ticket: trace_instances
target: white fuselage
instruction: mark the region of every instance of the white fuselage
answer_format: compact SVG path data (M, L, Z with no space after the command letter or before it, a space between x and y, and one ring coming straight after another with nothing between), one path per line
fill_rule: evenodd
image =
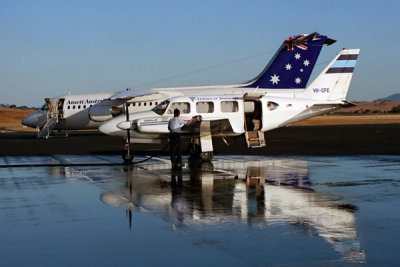
M58 130L81 130L96 129L105 121L121 114L124 112L124 102L117 100L108 100L111 96L115 95L115 92L111 93L82 94L78 95L68 95L55 97L51 99L57 109L58 121L53 129ZM145 98L136 99L128 102L128 108L129 112L138 112L147 110L152 108L167 97L159 94L150 94ZM45 103L42 108L26 117L22 122L23 125L34 128L41 128L46 122L48 114L48 109Z
M130 131L132 137L137 139L144 138L156 138L169 134L168 123L173 116L173 111L176 107L180 110L182 119L189 120L194 116L201 116L203 121L210 121L211 125L211 132L214 137L221 136L229 136L240 135L247 131L267 131L290 124L295 121L311 117L327 111L327 108L323 109L310 108L316 104L324 104L330 106L329 110L333 110L336 103L317 101L310 99L295 99L291 97L275 97L267 95L260 95L256 98L247 98L242 95L222 95L218 96L207 96L189 97L187 96L175 97L165 102L165 106L148 111L134 113L130 114L129 119L131 123ZM126 137L128 132L123 128L118 126L126 121L126 116L123 114L106 122L99 127L99 130L105 134ZM213 128L213 124L218 126Z

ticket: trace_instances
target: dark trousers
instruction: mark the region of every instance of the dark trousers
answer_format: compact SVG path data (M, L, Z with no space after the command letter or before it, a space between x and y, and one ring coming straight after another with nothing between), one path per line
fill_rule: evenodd
M181 164L182 162L182 154L181 149L180 134L178 133L171 133L170 136L170 152L172 167L176 167L178 163Z

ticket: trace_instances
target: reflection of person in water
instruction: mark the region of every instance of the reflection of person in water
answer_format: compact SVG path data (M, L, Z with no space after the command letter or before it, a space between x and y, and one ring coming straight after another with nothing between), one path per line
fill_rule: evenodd
M178 221L182 222L184 219L185 206L185 202L182 199L182 183L183 183L181 174L175 176L173 172L171 175L172 200L171 204L172 208L176 211Z

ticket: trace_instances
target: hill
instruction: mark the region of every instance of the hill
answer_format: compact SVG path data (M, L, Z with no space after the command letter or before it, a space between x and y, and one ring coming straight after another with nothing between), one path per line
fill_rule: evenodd
M383 98L375 100L377 102L385 101L400 102L400 93L396 94L393 94L385 98Z
M347 108L342 108L335 111L333 112L336 114L351 114L349 113L358 114L375 114L380 113L378 114L385 113L399 113L397 112L392 112L397 109L400 104L400 102L382 101L380 102L357 102L355 106Z

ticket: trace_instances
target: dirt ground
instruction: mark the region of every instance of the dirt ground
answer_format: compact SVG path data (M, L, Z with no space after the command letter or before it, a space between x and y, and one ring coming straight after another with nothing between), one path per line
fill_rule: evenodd
M336 125L359 124L387 124L400 123L400 114L381 114L377 115L324 115L315 117L302 121L297 122L292 125L299 126L306 126L329 125Z
M303 121L298 122L293 124L293 126L306 126L329 125L336 125L359 124L387 124L400 123L400 114L377 114L373 115L326 115L314 117ZM0 132L31 132L36 130L22 125L21 122L24 118L36 110L3 109L0 109Z
M24 110L14 109L2 108L4 109L0 109L0 132L11 132L30 131L34 131L36 130L22 125L21 122L24 118L35 111L36 110Z

